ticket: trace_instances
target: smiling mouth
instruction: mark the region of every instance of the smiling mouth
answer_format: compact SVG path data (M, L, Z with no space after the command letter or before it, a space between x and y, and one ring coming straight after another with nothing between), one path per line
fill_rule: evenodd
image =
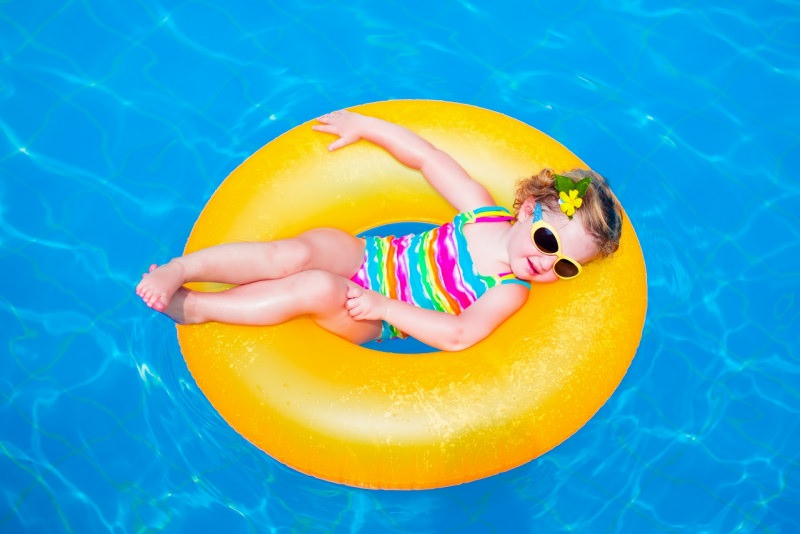
M536 275L540 274L539 272L534 266L531 260L529 259L527 259L527 261L532 272L532 274Z

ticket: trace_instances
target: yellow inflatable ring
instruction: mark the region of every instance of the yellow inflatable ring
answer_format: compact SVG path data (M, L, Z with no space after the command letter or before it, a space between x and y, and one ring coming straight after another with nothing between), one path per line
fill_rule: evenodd
M617 388L639 345L646 309L646 273L641 249L631 223L626 220L620 249L612 260L590 263L577 280L534 286L527 305L484 341L462 352L407 355L380 352L349 344L302 318L274 327L247 327L216 324L177 327L179 340L187 365L200 388L227 422L243 436L276 459L300 471L327 480L360 487L406 489L448 486L485 477L522 465L561 443L589 420ZM325 148L334 138L311 130L312 121L281 135L251 156L223 182L202 212L185 247L188 252L224 242L283 238L318 226L334 226L355 234L380 225L401 221L440 223L451 219L454 212L415 171L408 170L381 149L363 141L332 153ZM511 205L515 181L548 166L558 171L585 166L574 154L541 132L505 115L466 105L435 101L390 101L359 106L353 109L407 126L453 156L505 206ZM215 290L210 284L194 288Z

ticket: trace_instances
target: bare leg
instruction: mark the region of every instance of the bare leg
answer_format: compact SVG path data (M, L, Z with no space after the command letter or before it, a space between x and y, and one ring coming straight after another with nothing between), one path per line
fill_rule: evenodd
M192 324L211 321L247 325L275 325L301 315L308 315L322 327L344 338L357 343L361 343L377 338L382 327L379 321L357 321L351 318L345 307L347 288L356 284L340 276L322 270L308 270L280 279L254 282L216 293L198 292L180 288L164 312L179 323Z
M136 292L148 306L162 312L166 310L173 296L184 283L198 281L216 282L232 284L247 284L256 281L278 279L309 269L321 269L348 278L357 271L363 256L363 241L339 230L323 228L306 232L294 238L265 242L248 242L224 244L197 251L175 259L159 267L152 266L137 286Z

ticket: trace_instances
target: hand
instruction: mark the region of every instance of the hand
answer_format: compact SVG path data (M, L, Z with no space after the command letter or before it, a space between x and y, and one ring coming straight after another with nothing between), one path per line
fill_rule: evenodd
M363 289L359 287L349 287L347 294L347 300L345 305L351 317L356 320L383 320L385 316L387 304L389 299L377 292Z
M362 138L359 132L363 116L359 114L345 110L340 110L322 116L317 119L320 124L312 126L313 130L340 136L328 148L330 152L356 142Z

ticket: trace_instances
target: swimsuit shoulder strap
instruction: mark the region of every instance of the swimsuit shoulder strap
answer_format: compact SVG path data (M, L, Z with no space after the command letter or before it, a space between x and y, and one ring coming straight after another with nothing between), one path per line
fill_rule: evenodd
M463 226L468 223L495 222L500 222L513 221L515 218L507 208L500 206L484 206L471 211L459 213L454 220L455 225L459 232L463 232ZM530 289L531 286L529 282L520 279L510 272L505 273L500 273L488 278L492 281L487 281L487 285L491 287L495 285L514 284L520 284Z
M511 213L507 208L500 206L486 206L469 211L463 212L457 215L454 222L461 225L468 223L495 222L501 222L515 220Z

